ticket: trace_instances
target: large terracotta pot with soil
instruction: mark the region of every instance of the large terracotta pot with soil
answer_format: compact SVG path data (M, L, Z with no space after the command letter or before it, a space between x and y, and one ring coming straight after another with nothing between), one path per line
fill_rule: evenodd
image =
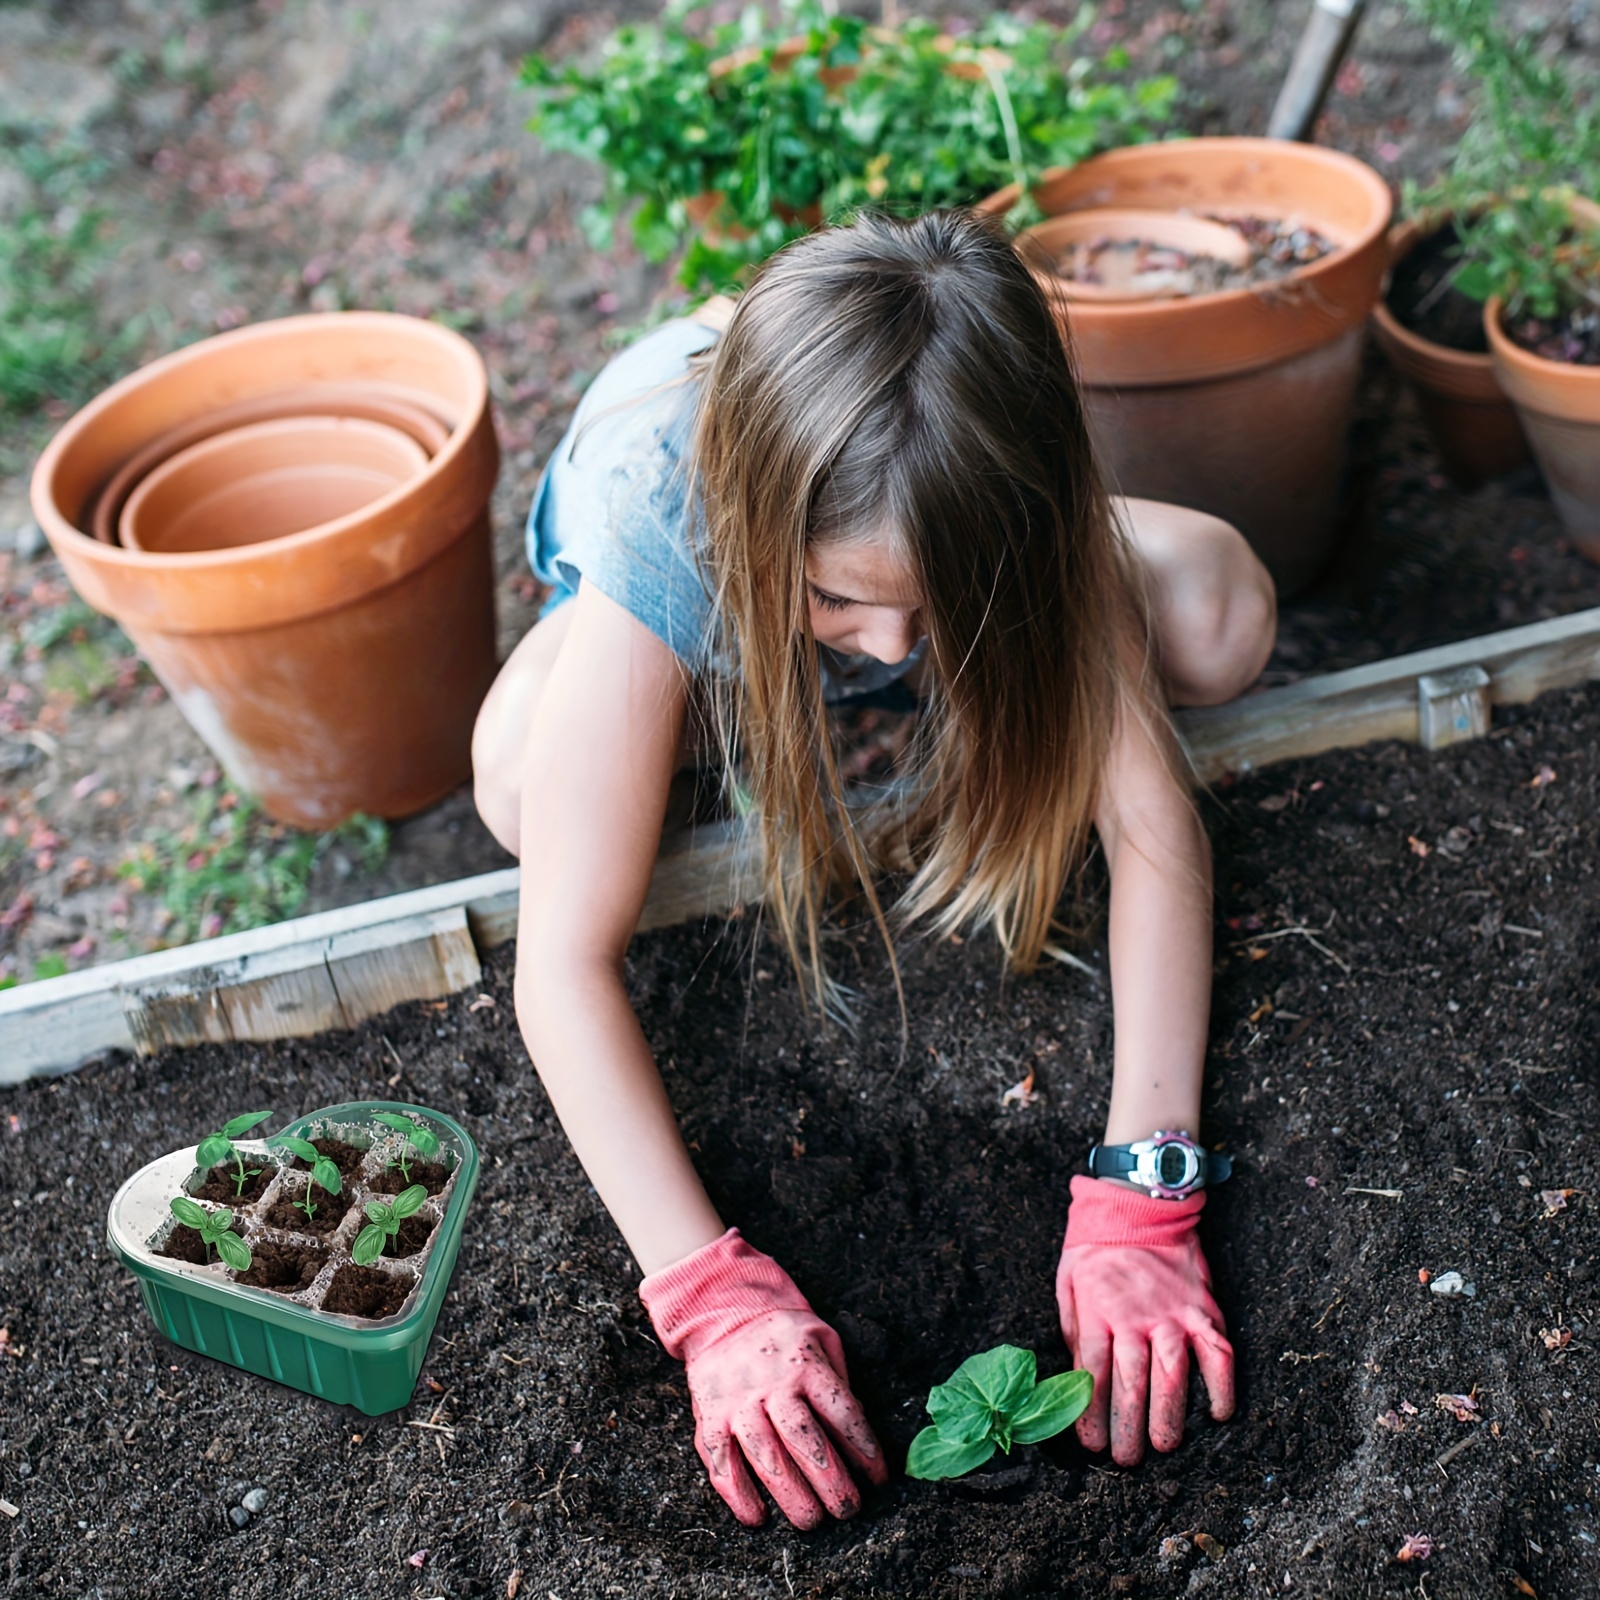
M432 803L469 776L472 718L496 670L489 501L499 464L484 367L461 336L426 321L380 312L295 317L230 332L162 358L109 389L67 423L42 455L32 482L32 506L79 595L123 626L195 728L239 783L276 818L310 829L328 829L356 811L397 818ZM257 420L317 409L329 388L379 395L377 417L406 431L426 458L418 471L330 521L208 548L125 548L105 538L120 508L98 509L108 489L133 493L126 466L142 456L148 472L206 433L208 417ZM339 405L333 414L352 417L371 407Z
M1496 376L1517 411L1565 529L1575 545L1590 561L1600 562L1600 364L1551 359L1523 347L1506 331L1504 306L1497 297L1486 302L1483 320ZM1600 358L1599 340L1591 358Z
M1373 336L1390 361L1410 385L1447 473L1459 484L1468 489L1531 461L1531 452L1518 416L1495 374L1483 325L1482 304L1450 286L1454 231L1448 219L1408 219L1389 232L1390 280L1372 315Z
M1274 140L1213 137L1125 148L1044 175L1033 194L1047 216L1106 209L1184 212L1242 227L1247 235L1264 223L1284 224L1284 237L1321 238L1321 254L1270 276L1204 292L1125 300L1076 300L1057 295L1058 313L1071 340L1097 455L1117 491L1190 506L1224 517L1242 530L1285 593L1301 587L1326 564L1337 532L1343 457L1366 325L1382 276L1391 202L1385 181L1362 163L1337 152ZM979 209L1004 213L1018 196L1014 187L987 198ZM1051 267L1040 250L1032 258L1042 274Z

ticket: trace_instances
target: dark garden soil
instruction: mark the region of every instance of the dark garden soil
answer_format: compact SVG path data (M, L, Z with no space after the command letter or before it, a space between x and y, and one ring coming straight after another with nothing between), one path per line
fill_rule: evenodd
M309 1141L318 1154L332 1161L344 1179L352 1178L360 1167L366 1153L363 1149L340 1140L322 1138ZM310 1172L312 1163L296 1156L290 1163L290 1170L297 1172Z
M327 1258L327 1252L312 1246L295 1246L268 1240L259 1243L253 1248L251 1266L246 1272L234 1275L235 1282L290 1293L309 1287Z
M401 1308L415 1281L414 1277L348 1263L335 1272L323 1301L323 1309L348 1315L376 1319L392 1315Z
M268 1161L260 1170L251 1168L246 1156L246 1171L255 1174L246 1178L241 1187L238 1182L237 1168L232 1163L220 1164L212 1168L203 1183L193 1191L194 1197L204 1201L230 1205L249 1204L260 1199L276 1175L276 1166Z
M415 1255L432 1237L436 1224L431 1218L412 1216L403 1220L397 1232L386 1244L382 1253L386 1258L399 1259Z
M390 1166L372 1180L369 1186L375 1193L394 1195L415 1184L423 1185L431 1197L441 1193L449 1179L449 1170L443 1164L411 1161L406 1175L398 1166Z
M1453 226L1448 223L1420 239L1413 248L1393 269L1385 300L1400 324L1426 339L1459 351L1484 355L1489 347L1483 325L1483 303L1453 288L1453 278L1458 265L1458 240Z
M217 1259L215 1249L207 1244L199 1231L184 1224L175 1224L171 1230L160 1253L171 1259L198 1265L214 1263ZM231 1232L242 1236L244 1230L241 1220L236 1219Z
M271 1226L296 1232L324 1236L334 1233L351 1207L352 1202L348 1195L330 1196L319 1188L311 1203L315 1209L309 1217L298 1202L304 1198L303 1193L278 1200L266 1213L265 1220Z
M637 1272L568 1149L515 1031L509 949L489 960L483 993L402 1008L350 1035L102 1060L68 1077L0 1091L0 1260L0 1492L21 1514L3 1525L9 1596L504 1596L642 1596L1052 1596L1591 1597L1600 1592L1600 1404L1595 1386L1600 1112L1600 687L1504 714L1489 738L1434 755L1386 745L1274 769L1205 799L1217 862L1216 985L1204 1137L1234 1154L1236 1177L1213 1193L1202 1229L1240 1361L1239 1415L1218 1426L1195 1394L1181 1450L1126 1472L1066 1441L1019 1453L980 1483L933 1486L895 1477L850 1525L743 1532L714 1497L693 1454L683 1372L658 1349L635 1295ZM911 943L904 951L910 1036L903 1055L885 960L867 928L842 928L832 955L861 998L857 1037L824 1036L804 1017L781 958L745 918L642 935L629 950L628 984L700 1168L722 1213L789 1268L844 1338L854 1383L898 1467L929 1389L970 1352L1004 1340L1035 1348L1047 1374L1065 1365L1051 1287L1072 1172L1103 1123L1112 1019L1105 984L1067 966L1003 981L989 940ZM484 1165L454 1280L412 1405L379 1420L340 1410L161 1343L103 1241L103 1211L124 1174L248 1103L296 1107L398 1097L457 1115L479 1141ZM258 1486L268 1507L236 1532L228 1512ZM1422 1282L1453 1271L1476 1292L1447 1299ZM1104 937L1089 933L1078 952L1103 974ZM1420 1533L1434 1554L1400 1564L1401 1542ZM1034 1098L1005 1093L1034 1073Z

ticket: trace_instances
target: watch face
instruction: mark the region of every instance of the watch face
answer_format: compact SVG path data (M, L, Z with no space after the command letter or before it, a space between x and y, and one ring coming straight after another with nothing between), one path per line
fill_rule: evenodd
M1190 1152L1179 1144L1165 1144L1157 1151L1157 1171L1160 1182L1166 1187L1175 1187L1184 1183L1189 1176Z

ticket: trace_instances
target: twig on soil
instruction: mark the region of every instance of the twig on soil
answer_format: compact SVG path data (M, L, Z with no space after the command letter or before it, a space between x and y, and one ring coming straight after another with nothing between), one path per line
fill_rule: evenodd
M1399 1189L1385 1188L1371 1188L1351 1186L1342 1191L1347 1195L1356 1194L1395 1199L1403 1198L1403 1191Z
M454 1428L448 1425L417 1420L409 1420L404 1424L408 1427L427 1430L454 1436Z
M1435 1465L1447 1479L1449 1474L1444 1472L1445 1466L1454 1460L1484 1436L1476 1431L1468 1434L1450 1447L1436 1460Z
M1544 931L1507 922L1502 924L1502 931L1540 939L1544 937Z
M1300 936L1348 975L1352 970L1347 962L1321 942L1318 935L1328 932L1328 928L1312 929L1301 926L1292 926L1270 932L1254 934L1248 939L1235 942L1232 947L1236 949L1252 944L1258 944L1290 936Z
M9 1518L16 1518L20 1513L20 1508L5 1499L0 1498L0 1513Z

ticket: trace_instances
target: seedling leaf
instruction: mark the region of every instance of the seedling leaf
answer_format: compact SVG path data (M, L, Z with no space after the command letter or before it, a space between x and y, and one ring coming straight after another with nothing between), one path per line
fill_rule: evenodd
M234 1219L232 1211L226 1207L221 1207L207 1214L202 1230L212 1236L210 1242L214 1242L214 1238L231 1231Z
M319 1159L319 1153L310 1141L284 1133L271 1142L284 1149L300 1159L310 1162L314 1162Z
M1032 1390L1036 1382L1037 1362L1033 1352L1013 1346L1002 1345L973 1356L964 1361L950 1381L952 1386L969 1385L983 1404L1008 1416Z
M318 1155L315 1160L312 1173L312 1182L321 1187L329 1194L336 1196L341 1193L342 1179L338 1167L330 1158Z
M410 1137L418 1152L425 1158L431 1158L437 1153L439 1146L439 1139L431 1130L422 1125L413 1123L410 1129Z
M363 1228L356 1238L351 1251L353 1263L363 1266L369 1265L381 1255L388 1235L385 1229L374 1222Z
M993 1456L997 1444L991 1439L985 1438L974 1441L960 1441L949 1438L937 1427L927 1427L913 1439L908 1455L906 1469L908 1476L926 1480L934 1480L960 1476L980 1466Z
M405 1189L395 1197L391 1208L393 1218L397 1221L413 1216L427 1200L427 1192L425 1186L416 1184Z
M1035 1444L1052 1437L1068 1428L1088 1407L1092 1391L1092 1378L1088 1372L1082 1370L1060 1374L1040 1382L1011 1414L1011 1436L1014 1443Z
M973 1385L958 1376L931 1391L927 1403L927 1409L939 1431L951 1442L971 1443L988 1438L993 1411Z
M173 1197L169 1207L180 1223L203 1232L207 1223L208 1214L205 1209L192 1199L186 1196Z
M375 1200L370 1200L365 1203L364 1209L371 1222L381 1227L392 1219L394 1214L392 1206L386 1202Z
M197 1146L196 1159L199 1166L203 1169L208 1169L225 1161L235 1153L231 1141L223 1135L219 1133L208 1136Z
M221 1130L222 1136L228 1139L236 1139L274 1114L271 1110L241 1114L231 1119L224 1124Z
M252 1260L252 1254L248 1245L236 1235L229 1231L221 1234L213 1242L223 1262L235 1271L244 1272L249 1270Z

